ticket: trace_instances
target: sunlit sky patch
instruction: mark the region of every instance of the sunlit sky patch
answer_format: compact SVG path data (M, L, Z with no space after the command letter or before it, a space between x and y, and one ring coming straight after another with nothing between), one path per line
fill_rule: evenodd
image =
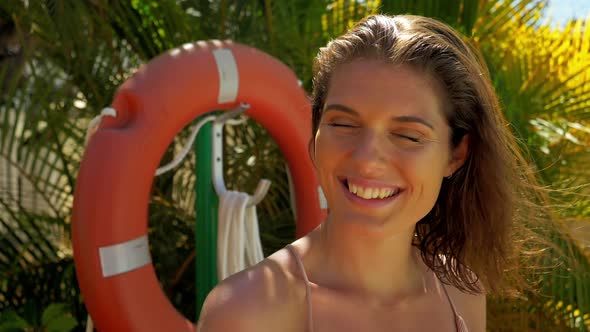
M546 8L545 12L545 16L553 21L551 25L558 25L563 26L568 19L577 18L585 19L589 17L590 13L590 0L550 0L548 8Z

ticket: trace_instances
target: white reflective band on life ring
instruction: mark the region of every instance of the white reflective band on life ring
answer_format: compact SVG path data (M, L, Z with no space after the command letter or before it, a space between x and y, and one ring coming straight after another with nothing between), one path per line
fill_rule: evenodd
M234 102L237 97L239 85L239 76L236 62L231 50L225 49L217 49L212 52L214 56L217 66L219 77L219 84L218 103Z
M103 277L109 277L131 271L151 263L151 257L149 252L149 248L147 235L145 235L135 239L114 245L102 247L99 248L99 253Z

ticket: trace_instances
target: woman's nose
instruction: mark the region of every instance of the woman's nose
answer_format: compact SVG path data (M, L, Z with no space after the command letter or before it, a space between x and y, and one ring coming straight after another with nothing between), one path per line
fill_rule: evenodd
M369 131L360 136L356 142L355 145L352 156L353 160L356 165L358 171L364 176L375 176L384 171L386 165L388 160L388 154L385 145L384 138L374 132Z

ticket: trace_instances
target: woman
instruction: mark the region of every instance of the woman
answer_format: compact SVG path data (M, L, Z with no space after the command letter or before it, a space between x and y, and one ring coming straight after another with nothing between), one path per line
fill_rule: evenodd
M512 261L513 243L510 234L524 216L524 208L516 209L515 199L521 200L532 179L523 171L526 165L507 126L483 63L451 28L432 19L414 16L378 16L367 17L349 31L320 50L316 60L313 94L313 135L310 153L329 206L329 216L317 229L253 267L226 279L209 294L201 314L198 331L486 331L485 292L500 288L502 273Z

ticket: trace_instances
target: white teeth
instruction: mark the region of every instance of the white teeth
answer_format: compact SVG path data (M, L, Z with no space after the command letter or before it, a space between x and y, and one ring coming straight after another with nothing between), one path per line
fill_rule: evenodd
M399 193L400 189L398 188L394 189L378 188L366 188L354 185L355 184L348 184L349 191L358 196L365 199L377 199L375 198L383 199Z
M393 192L393 190L381 189L379 196L379 198L383 199L383 198L391 196L391 195Z
M375 199L380 197L382 193L382 190L374 188L372 194L372 198Z
M357 187L357 193L355 193L359 196L364 198L365 194L365 188L361 187Z

